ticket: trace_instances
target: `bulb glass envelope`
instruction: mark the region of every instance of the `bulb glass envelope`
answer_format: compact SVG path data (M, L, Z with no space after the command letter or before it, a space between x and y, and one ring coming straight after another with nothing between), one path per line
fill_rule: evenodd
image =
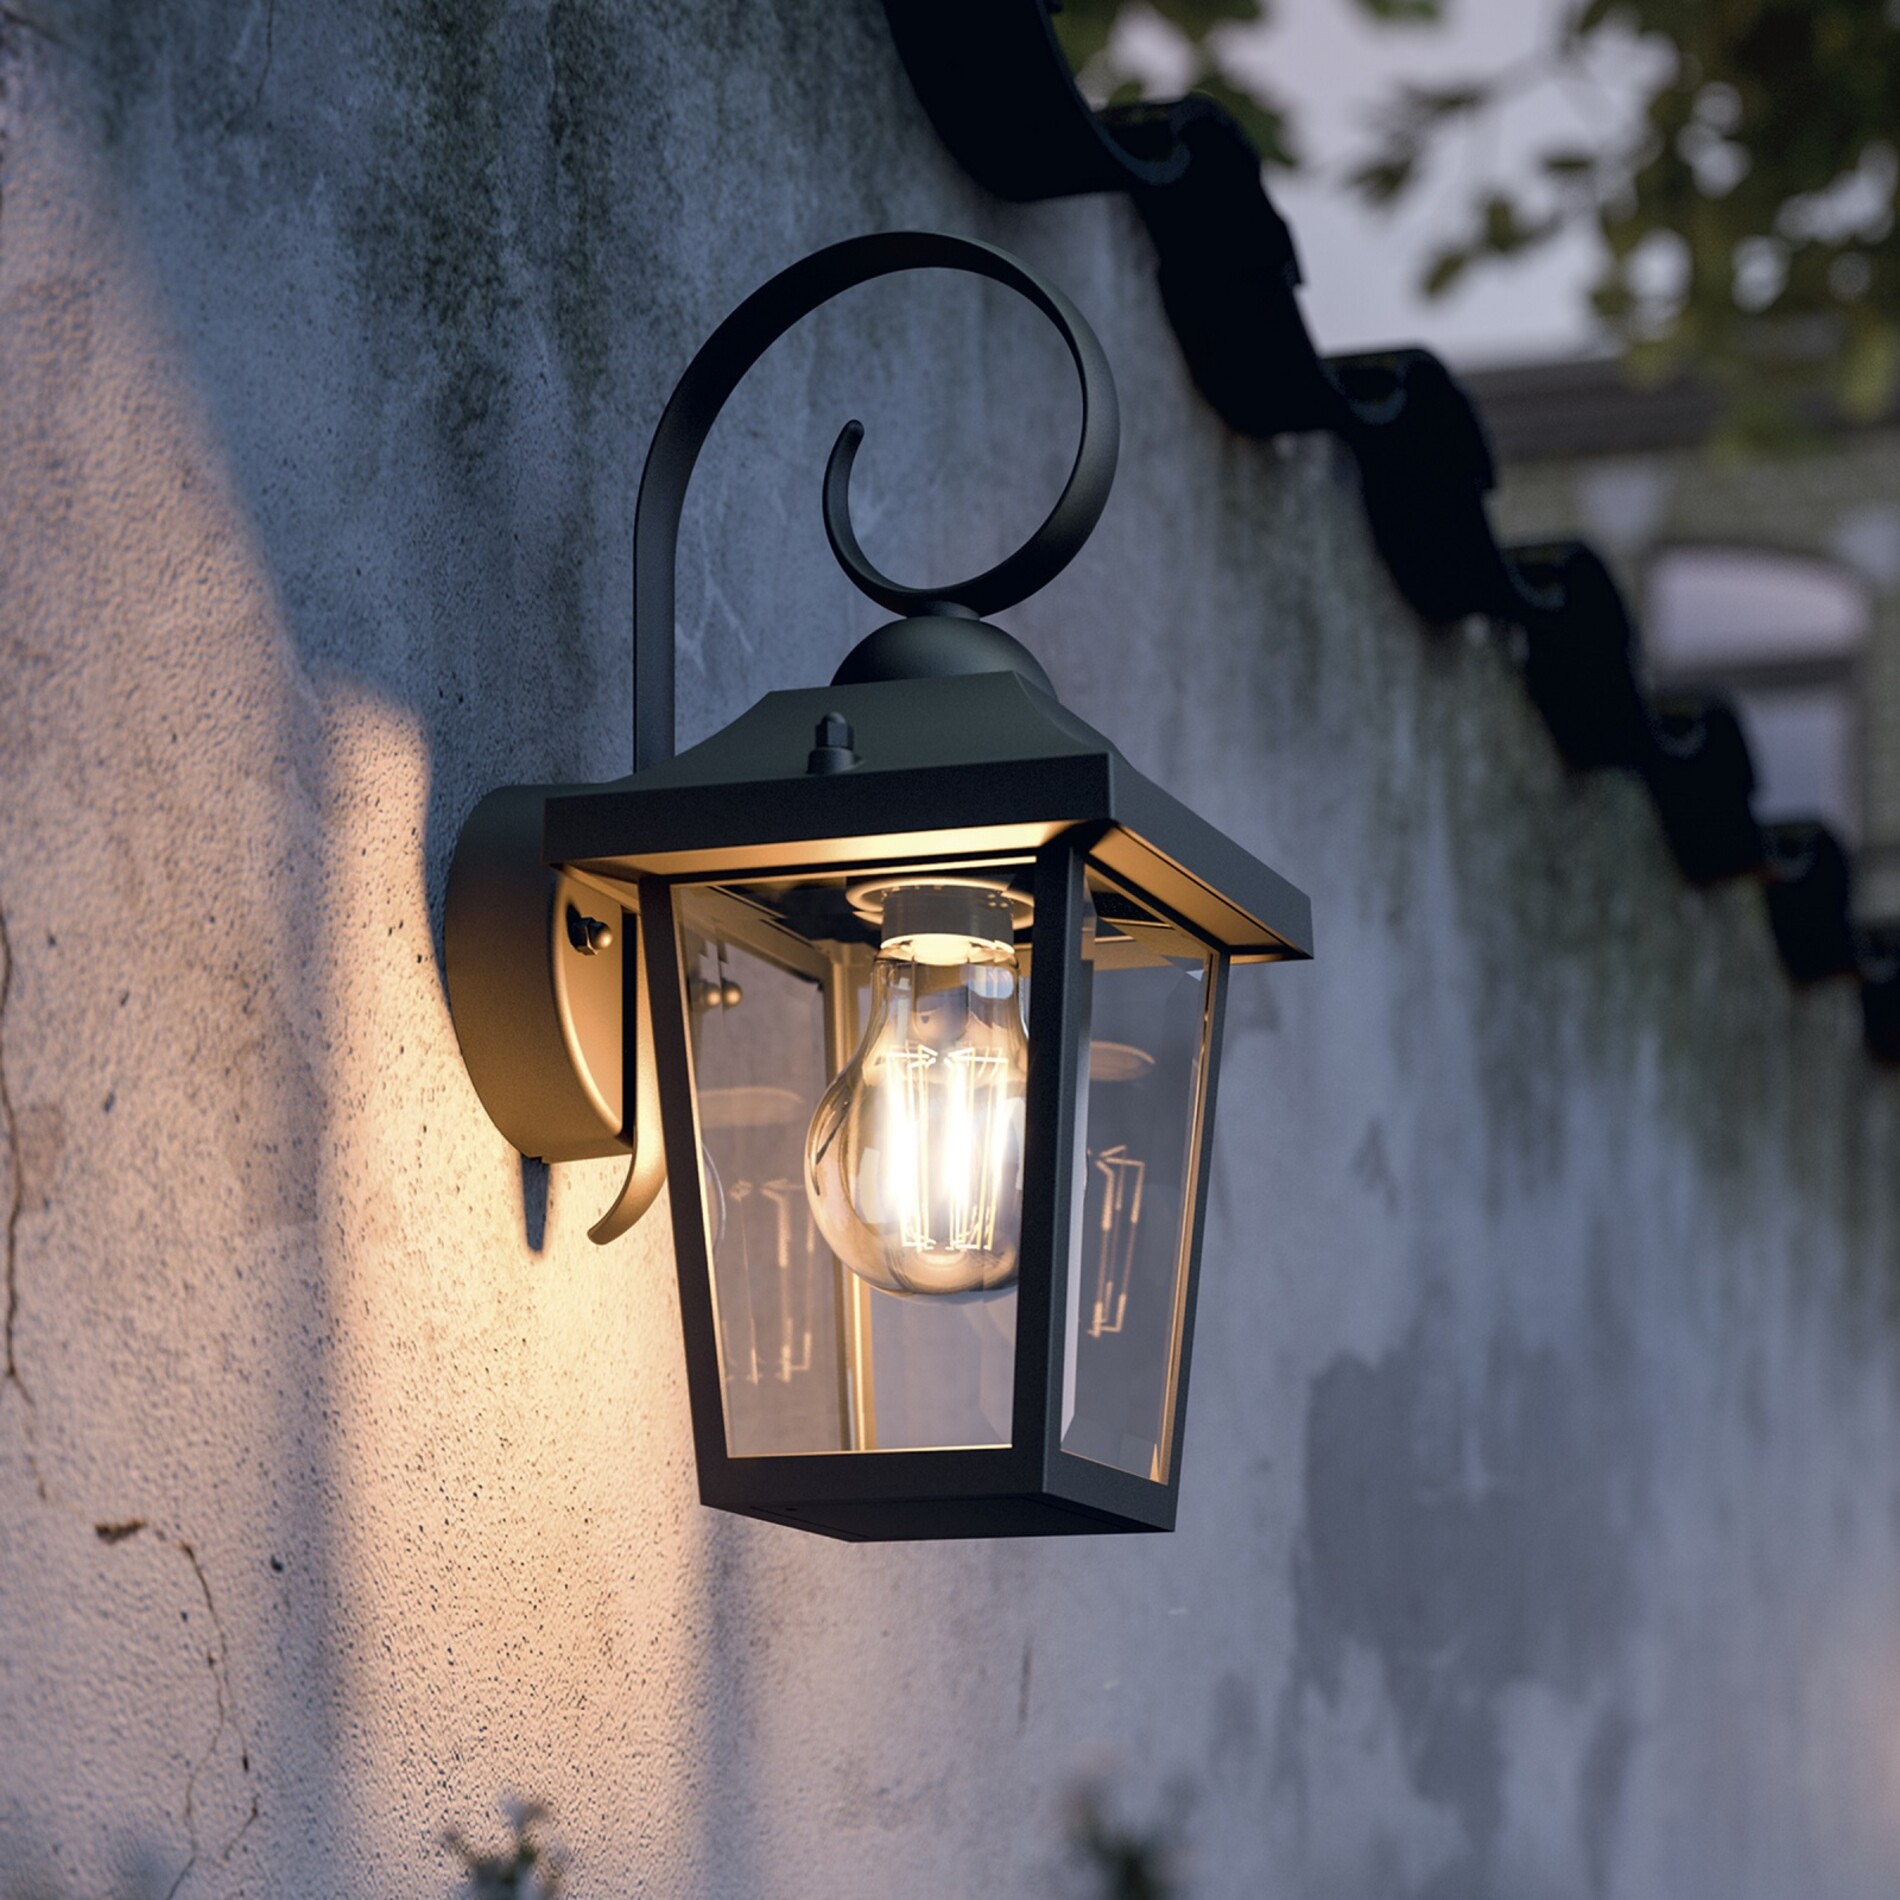
M1309 956L1311 912L1303 895L1139 774L1099 735L1016 672L886 680L775 694L697 748L621 783L548 798L544 860L637 904L648 978L701 1494L707 1504L850 1539L902 1539L1170 1529L1174 1521L1223 1003L1229 963ZM808 1130L826 1090L859 1048L880 936L875 895L906 886L962 884L1006 895L1014 922L1014 964L1030 1052L1003 1206L987 1214L1020 1233L1013 1280L951 1297L884 1292L838 1261L821 1236L805 1186ZM834 712L849 723L858 763L818 770L813 733Z

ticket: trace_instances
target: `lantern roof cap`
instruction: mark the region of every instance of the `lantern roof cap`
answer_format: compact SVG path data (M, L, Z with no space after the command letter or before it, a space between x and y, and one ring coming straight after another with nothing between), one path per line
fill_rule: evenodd
M1311 907L1304 894L1134 768L1111 742L1022 673L1010 669L946 677L882 679L771 693L729 725L686 751L627 779L549 797L544 820L543 859L622 884L643 877L741 876L779 870L1032 852L1063 834L1076 833L1091 856L1240 961L1310 957Z

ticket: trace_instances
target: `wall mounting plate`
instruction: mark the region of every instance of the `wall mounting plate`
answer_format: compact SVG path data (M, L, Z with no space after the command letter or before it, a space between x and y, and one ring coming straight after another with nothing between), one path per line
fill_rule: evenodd
M454 1024L468 1070L485 1109L506 1139L522 1152L553 1163L628 1152L625 1027L636 1017L637 927L624 906L599 885L550 868L541 860L541 829L546 796L560 787L507 787L482 800L461 834L450 870L444 920L446 975Z

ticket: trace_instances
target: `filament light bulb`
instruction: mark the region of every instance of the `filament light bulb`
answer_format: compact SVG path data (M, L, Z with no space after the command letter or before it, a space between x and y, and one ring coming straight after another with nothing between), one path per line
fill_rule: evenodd
M861 1046L821 1099L810 1126L806 1152L806 1186L817 1225L838 1258L860 1278L898 1294L959 1295L995 1289L1016 1279L1021 1221L1024 1106L1028 1061L1010 907L1004 893L977 887L920 884L894 888L885 897L880 953L873 967L869 1018Z

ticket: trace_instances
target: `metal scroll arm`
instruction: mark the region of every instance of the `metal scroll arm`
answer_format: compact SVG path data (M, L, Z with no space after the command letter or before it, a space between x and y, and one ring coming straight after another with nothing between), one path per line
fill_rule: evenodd
M625 1004L634 1014L634 1033L630 1039L632 1102L627 1121L633 1140L628 1172L612 1204L588 1230L590 1241L604 1246L632 1228L657 1199L666 1178L664 1146L661 1136L661 1107L653 1039L651 999L642 932L636 916L626 954L630 962Z
M823 482L827 536L842 567L861 591L892 612L989 614L1023 599L1053 579L1081 548L1107 504L1118 456L1119 414L1112 373L1095 333L1062 292L1020 261L987 244L940 234L899 232L848 239L802 259L754 292L715 330L680 378L656 430L642 476L634 532L634 745L636 773L665 761L674 754L677 538L688 485L701 449L722 407L751 367L780 336L817 307L858 284L903 271L940 267L988 278L1018 292L1044 314L1060 334L1080 379L1083 414L1077 453L1063 492L1035 534L1017 551L980 575L940 588L907 588L881 573L864 555L849 517L849 479L864 427L853 419L840 431ZM602 1245L631 1228L656 1199L664 1180L648 992L643 970L635 973L633 1154L625 1184L589 1236Z
M849 520L848 478L864 428L853 420L840 433L827 466L823 498L827 533L839 562L860 590L891 611L906 614L957 609L977 616L999 611L1043 587L1079 552L1106 504L1118 459L1119 417L1113 377L1101 346L1084 318L1062 292L1021 261L985 243L941 234L895 231L845 240L802 259L755 291L715 330L683 374L661 418L643 471L634 534L634 743L636 772L671 758L674 750L675 585L677 538L688 484L702 446L723 405L753 364L796 322L843 291L884 276L916 269L950 269L987 278L1018 292L1049 318L1069 352L1080 380L1083 410L1077 454L1063 492L1035 534L1016 552L980 575L944 587L910 588L885 577L865 558Z

